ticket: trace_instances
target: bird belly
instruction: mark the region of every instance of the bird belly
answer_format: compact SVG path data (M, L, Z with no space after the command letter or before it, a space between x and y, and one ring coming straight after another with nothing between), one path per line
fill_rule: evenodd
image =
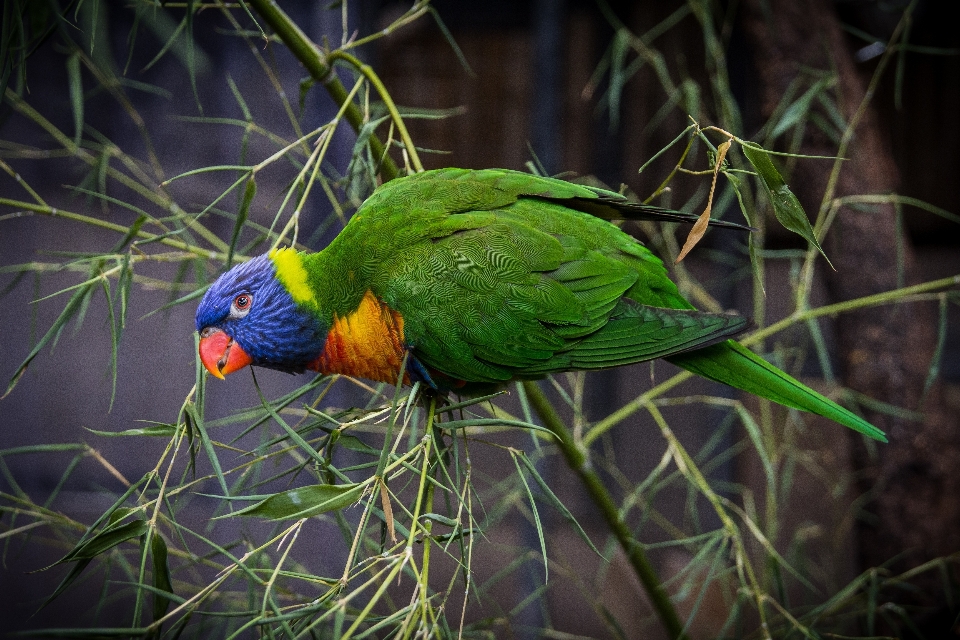
M356 310L342 316L335 314L322 352L318 358L309 365L310 369L326 374L337 373L381 382L396 383L399 375L404 356L407 350L404 336L402 315L389 307L368 290ZM403 382L409 383L409 376L405 374Z

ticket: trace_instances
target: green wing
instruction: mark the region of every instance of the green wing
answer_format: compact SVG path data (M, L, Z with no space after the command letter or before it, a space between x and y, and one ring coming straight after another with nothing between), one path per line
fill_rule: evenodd
M639 243L605 221L545 199L516 198L504 208L485 211L463 211L446 217L445 224L431 225L429 236L388 257L380 264L373 291L404 316L404 333L420 362L455 379L489 383L576 369L596 369L643 361L709 345L742 331L747 322L739 316L670 308L686 304L667 277L662 264ZM658 309L623 297L634 288L649 292Z
M399 182L386 183L381 189L385 198L395 198L395 189L416 191L420 190L432 200L441 204L449 214L469 210L488 210L500 208L522 198L531 198L551 201L605 220L650 220L694 224L700 217L656 206L631 202L621 194L597 187L577 184L558 179L536 176L529 173L501 169L471 170L447 168L412 175ZM713 218L709 225L750 231L752 227Z

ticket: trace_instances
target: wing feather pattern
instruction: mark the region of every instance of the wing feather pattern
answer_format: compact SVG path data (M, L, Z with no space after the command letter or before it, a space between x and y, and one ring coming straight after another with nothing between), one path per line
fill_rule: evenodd
M632 238L606 222L550 200L514 198L511 204L493 212L480 210L447 214L444 223L431 225L428 235L383 263L378 294L405 317L405 333L421 363L454 379L494 383L522 377L540 377L555 371L603 368L652 359L716 343L743 330L747 322L739 316L650 307L624 296L642 281L654 282L664 290L664 301L682 300L660 262ZM483 199L471 189L468 200L476 207Z

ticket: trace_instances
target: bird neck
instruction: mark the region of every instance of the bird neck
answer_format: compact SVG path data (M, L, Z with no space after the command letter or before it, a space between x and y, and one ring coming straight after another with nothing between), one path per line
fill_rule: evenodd
M360 275L327 249L316 253L306 254L290 249L280 249L271 253L277 277L299 307L315 315L326 332L322 351L306 367L324 374L337 373L384 382L396 383L407 348L404 335L404 322L401 314L391 308L374 294Z
M275 267L276 276L298 306L316 316L329 329L335 315L343 315L357 308L367 289L353 277L353 272L344 273L344 267L336 260L331 260L328 249L308 254L299 252L292 248L281 248L270 251L270 257Z

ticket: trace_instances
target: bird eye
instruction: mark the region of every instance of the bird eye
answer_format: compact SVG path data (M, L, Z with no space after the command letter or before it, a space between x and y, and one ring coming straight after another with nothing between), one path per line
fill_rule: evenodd
M244 316L249 312L253 299L251 294L245 293L237 295L233 302L230 315L235 318L239 318Z

